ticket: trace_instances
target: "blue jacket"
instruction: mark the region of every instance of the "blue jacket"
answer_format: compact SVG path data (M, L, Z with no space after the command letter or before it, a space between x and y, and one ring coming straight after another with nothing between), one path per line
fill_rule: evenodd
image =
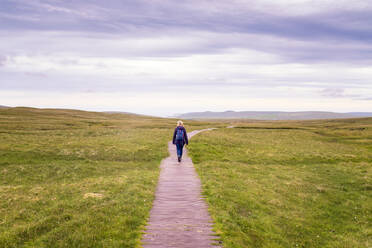
M184 136L182 141L181 141L183 146L185 144L189 145L188 144L188 139L186 129L182 126L177 126L174 131L173 140L173 144L176 144L176 138L177 130L179 129L183 129L184 131Z

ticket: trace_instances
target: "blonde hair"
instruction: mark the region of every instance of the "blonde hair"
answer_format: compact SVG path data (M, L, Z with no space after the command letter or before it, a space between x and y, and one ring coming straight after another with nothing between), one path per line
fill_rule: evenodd
M178 121L177 122L177 126L183 126L183 122L180 120Z

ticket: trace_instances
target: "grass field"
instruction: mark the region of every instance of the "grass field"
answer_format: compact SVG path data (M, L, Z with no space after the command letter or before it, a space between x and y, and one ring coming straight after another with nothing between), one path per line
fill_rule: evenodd
M0 109L0 247L138 247L142 230L149 214L159 173L159 163L167 154L167 143L171 138L175 120L132 115L99 113L70 110L45 110L26 108ZM186 123L188 131L210 127L221 127L216 130L196 135L190 143L189 150L203 183L203 188L224 247L371 247L372 224L372 118L350 120L271 122L250 121L233 123L237 127L232 129L220 128L230 124L226 121L218 123L190 121Z
M0 109L0 247L133 247L138 246L142 228L150 211L159 172L159 164L162 158L167 156L167 143L172 137L175 120L118 114L109 114L69 110L45 110L26 108ZM189 131L206 127L208 123L192 122L187 126Z
M219 129L196 136L188 147L203 184L203 192L209 204L211 214L216 223L215 228L221 237L224 247L333 247L342 248L372 247L372 118L339 120L275 122L250 122L234 123L236 129Z

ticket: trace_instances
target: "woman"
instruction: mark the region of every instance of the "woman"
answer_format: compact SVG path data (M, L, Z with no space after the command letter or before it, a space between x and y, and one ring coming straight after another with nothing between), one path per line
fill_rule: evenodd
M173 137L173 144L175 144L177 148L178 163L179 162L181 162L182 155L183 151L183 147L185 144L188 145L188 139L187 135L186 130L183 125L183 122L179 120L177 123L177 127L175 129Z

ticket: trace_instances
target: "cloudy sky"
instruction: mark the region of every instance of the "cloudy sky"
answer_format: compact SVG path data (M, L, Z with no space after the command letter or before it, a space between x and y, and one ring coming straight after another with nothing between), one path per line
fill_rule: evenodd
M342 112L357 111L372 111L372 0L249 0L131 0L0 0L0 105L69 108L124 111L163 116L192 111L257 110L276 110L289 111L318 110Z

